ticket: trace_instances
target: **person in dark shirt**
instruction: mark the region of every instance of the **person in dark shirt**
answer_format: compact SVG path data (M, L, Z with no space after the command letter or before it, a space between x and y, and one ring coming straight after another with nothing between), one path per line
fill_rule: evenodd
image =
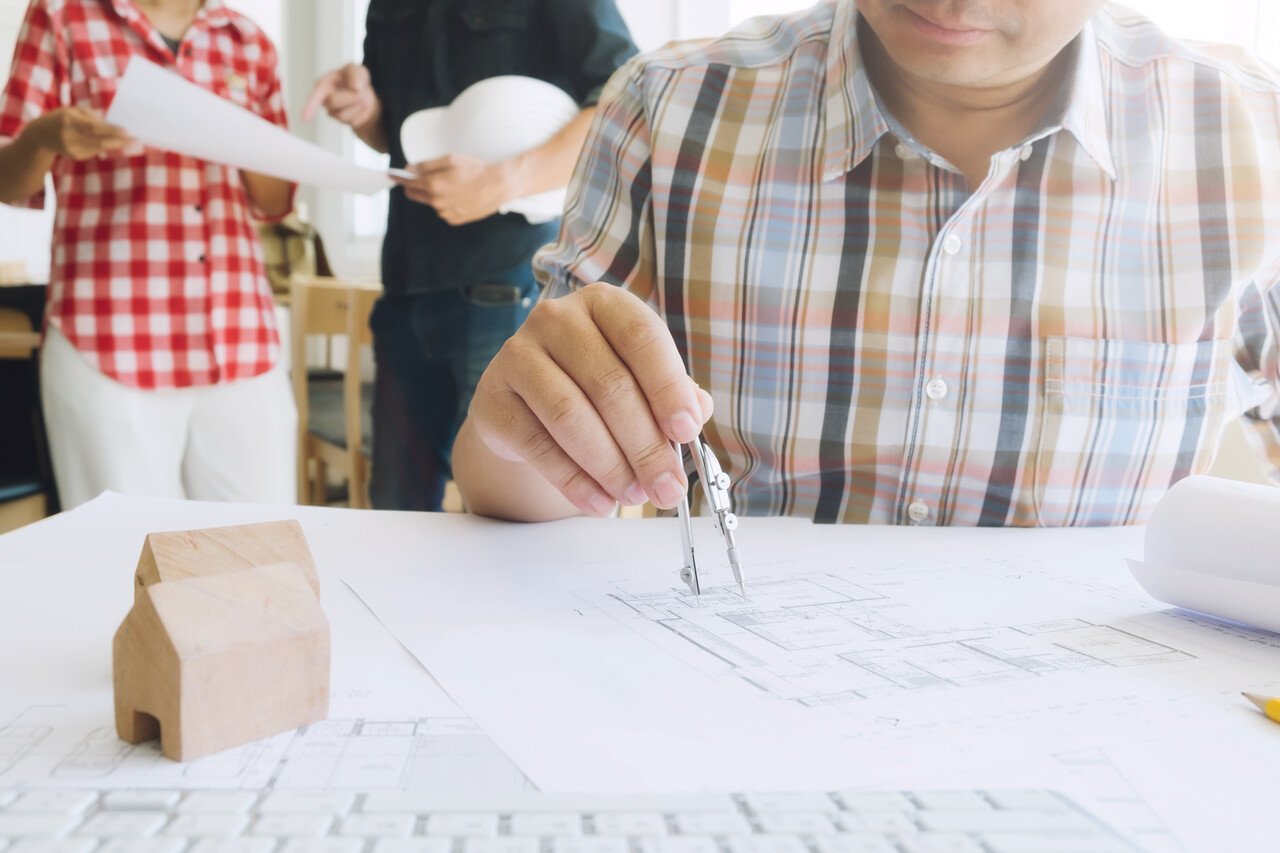
M392 190L382 257L384 292L371 317L377 375L374 393L371 502L378 509L439 510L449 472L452 444L479 377L495 353L526 317L538 293L530 267L534 251L557 238L559 220L534 225L518 213L497 213L508 201L566 186L585 139L601 91L612 74L637 51L613 0L370 0L363 61L330 72L317 80L302 116L309 120L321 105L375 150L390 154L392 167L406 168L415 175ZM500 75L522 75L552 83L577 100L582 111L546 144L505 161L488 164L460 153L410 165L400 143L400 126L412 112L446 105L471 84Z

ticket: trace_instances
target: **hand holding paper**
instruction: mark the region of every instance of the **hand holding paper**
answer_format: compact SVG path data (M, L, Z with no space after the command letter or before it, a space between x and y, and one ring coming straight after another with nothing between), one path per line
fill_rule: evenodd
M322 148L294 136L287 131L150 62L134 57L126 68L105 121L120 128L148 146L302 184L370 194L389 187L393 182L386 171L359 167Z

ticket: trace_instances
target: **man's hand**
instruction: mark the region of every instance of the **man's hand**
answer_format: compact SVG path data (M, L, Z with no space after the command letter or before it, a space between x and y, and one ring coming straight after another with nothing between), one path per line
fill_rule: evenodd
M571 295L539 303L519 330L502 348L479 381L467 418L484 446L499 458L527 464L583 513L597 517L612 513L616 502L637 506L647 498L662 509L676 506L688 488L682 462L671 442L685 443L697 436L712 410L711 397L688 376L668 329L651 308L627 290L607 284L593 284Z
M85 108L73 106L53 110L32 121L26 131L31 141L39 148L55 155L68 157L78 162L123 149L136 143L134 139L122 129L109 124L97 113Z
M369 70L364 65L352 63L322 75L316 82L300 115L304 121L311 121L318 108L322 105L332 118L357 130L365 127L379 115L381 104L372 86Z
M455 226L481 220L497 212L500 206L513 198L508 172L503 163L490 164L466 155L452 154L433 160L413 164L407 168L414 174L413 178L392 178L405 188L406 196L414 201L431 206L444 221Z

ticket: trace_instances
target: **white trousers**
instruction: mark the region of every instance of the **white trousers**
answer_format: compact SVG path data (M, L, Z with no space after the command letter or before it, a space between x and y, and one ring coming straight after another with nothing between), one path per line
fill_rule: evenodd
M283 360L266 373L251 379L205 387L153 391L133 388L108 378L83 358L60 332L50 327L41 351L41 393L53 466L62 507L67 510L107 490L138 496L241 502L291 504L296 502L296 410Z

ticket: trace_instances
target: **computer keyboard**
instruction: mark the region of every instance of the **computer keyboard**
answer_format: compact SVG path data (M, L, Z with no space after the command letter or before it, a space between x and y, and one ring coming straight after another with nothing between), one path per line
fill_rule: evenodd
M948 791L600 796L547 794L455 795L379 792L356 793L328 791L0 790L0 852L53 851L75 853L523 853L1045 853L1099 853L1135 849L1067 798L1049 791Z

